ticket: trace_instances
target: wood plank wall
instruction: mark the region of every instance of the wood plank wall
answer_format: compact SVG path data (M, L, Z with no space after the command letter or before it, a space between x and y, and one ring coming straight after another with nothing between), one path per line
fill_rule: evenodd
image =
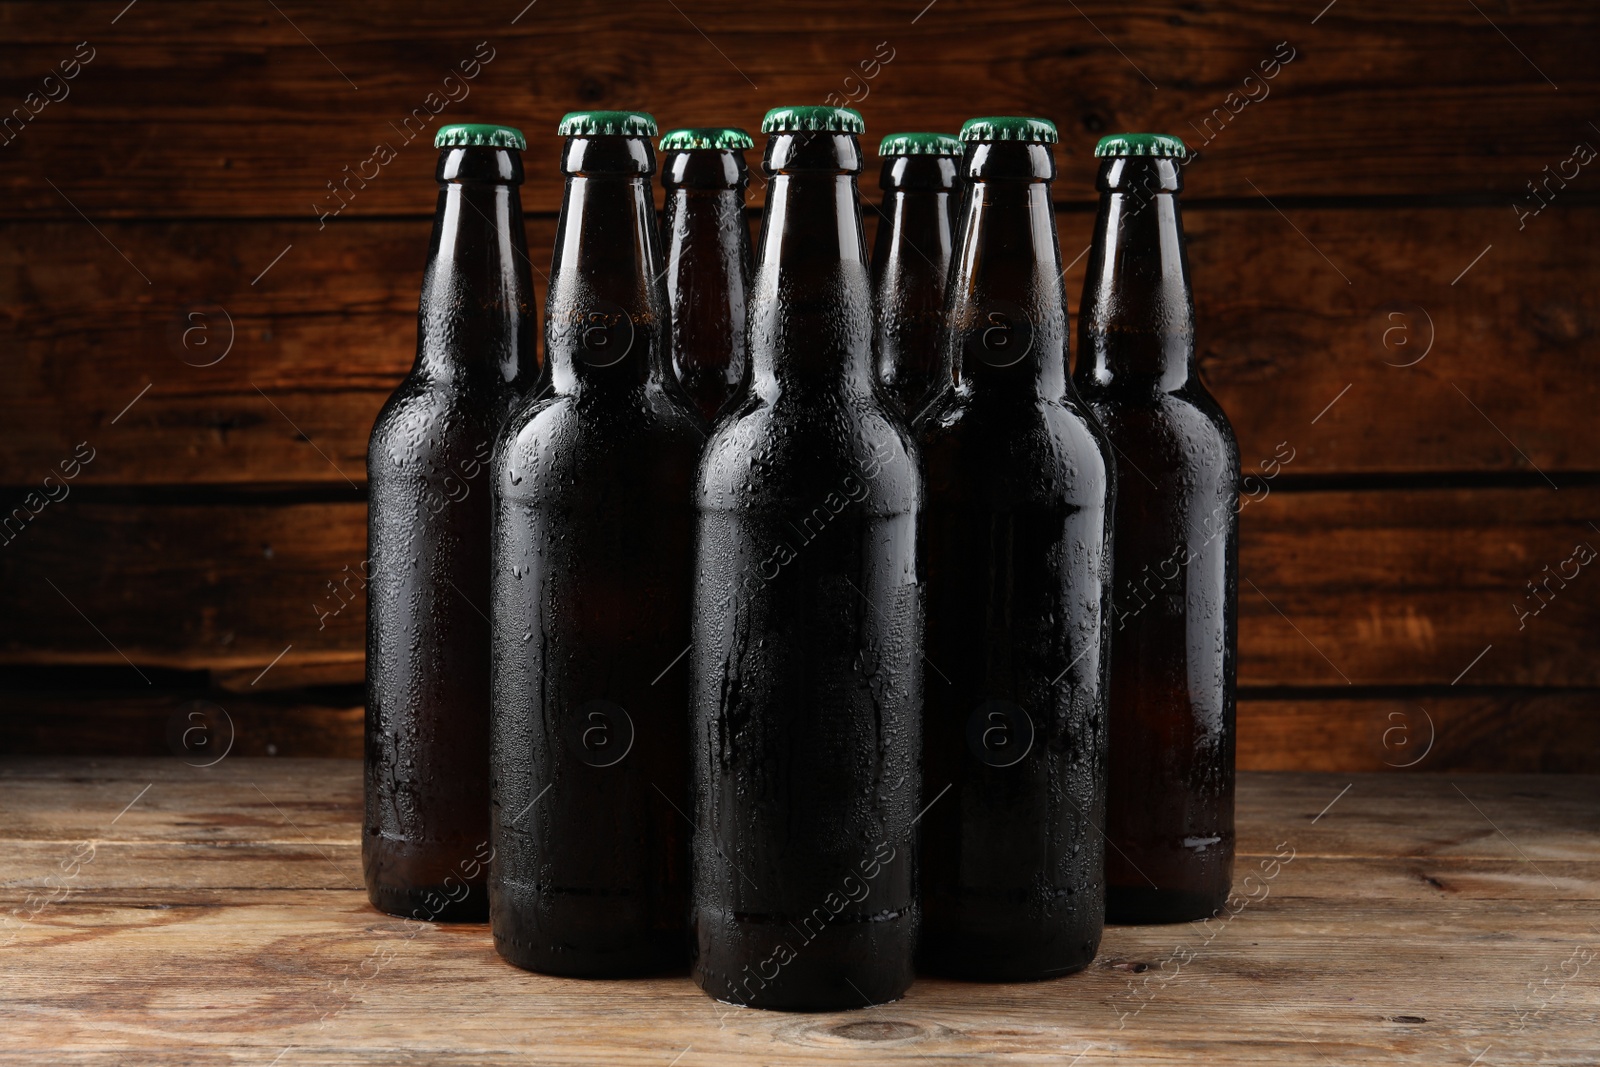
M225 709L236 753L359 753L363 631L364 451L374 413L412 361L416 300L433 201L431 132L441 121L502 120L528 132L527 234L537 269L546 265L560 197L555 122L572 107L647 107L665 125L758 122L777 103L856 102L875 138L899 129L952 129L972 113L1043 114L1060 124L1059 228L1074 312L1093 215L1093 141L1108 130L1168 129L1202 150L1185 174L1202 371L1237 426L1247 472L1293 451L1242 514L1240 764L1251 768L1600 770L1600 568L1588 566L1599 540L1600 165L1588 161L1600 144L1600 9L1582 0L1461 0L1026 4L1010 0L610 3L511 0L480 5L0 1L0 500L26 509L0 535L0 745L12 751L160 753L195 708ZM369 162L381 142L396 154L381 168Z

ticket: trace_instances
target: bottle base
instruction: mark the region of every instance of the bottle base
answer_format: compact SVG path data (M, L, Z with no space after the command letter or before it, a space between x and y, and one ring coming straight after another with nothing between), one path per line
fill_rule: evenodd
M551 976L595 980L634 978L682 972L686 969L686 957L680 935L656 935L636 944L609 950L586 950L572 946L518 940L495 933L494 938L496 952L508 962L522 969Z
M1221 891L1203 892L1152 889L1147 887L1108 887L1106 906L1106 923L1116 925L1154 925L1196 921L1212 917L1222 910L1229 893L1229 887L1223 887Z
M853 921L840 916L820 925L809 915L795 920L739 918L725 913L697 912L694 921L695 941L694 980L710 997L725 1003L774 1011L819 1012L861 1009L901 999L914 980L913 951L920 917L913 908L894 915L866 917Z
M654 905L637 893L595 894L541 891L522 883L503 879L495 881L491 923L496 951L510 963L523 969L553 976L596 979L639 977L686 970L688 952L687 937L681 926L667 923L666 915L682 916L682 908L663 901Z
M868 1002L860 996L853 996L853 1000L847 1003L841 1003L825 997L813 1002L806 1001L761 1003L727 998L710 991L697 978L697 984L717 1003L733 1007L797 1014L821 1014L848 1011L863 1011L898 1002L905 996L904 992Z
M486 887L480 883L468 885L466 894L461 897L459 884L447 889L443 886L419 887L368 886L368 898L372 906L382 912L399 917L439 923L488 923L489 909ZM455 892L460 899L450 900L450 892Z
M841 975L815 976L804 982L791 982L788 989L770 994L758 993L746 998L743 987L728 987L710 980L698 970L692 974L700 988L716 1001L730 1006L791 1013L822 1013L863 1010L895 1002L903 998L911 983L910 976L882 982L867 981L865 985L854 979L844 979Z
M418 842L380 835L369 827L363 842L363 873L370 903L379 910L392 915L423 921L451 923L487 923L489 911L487 884L487 841L472 844L468 837Z
M925 929L917 958L918 970L929 975L973 982L1016 983L1046 981L1083 971L1094 960L1099 944L1099 931L1073 945L1066 937L1052 938L1045 931L1031 931L1025 934L999 934L982 931L960 931L938 932Z

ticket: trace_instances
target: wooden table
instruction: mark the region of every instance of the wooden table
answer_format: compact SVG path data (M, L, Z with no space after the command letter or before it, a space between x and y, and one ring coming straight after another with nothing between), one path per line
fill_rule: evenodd
M523 973L499 960L484 927L409 926L371 910L360 885L360 765L349 761L233 759L200 770L175 760L0 760L0 888L10 920L0 918L0 1061L87 1063L586 1063L692 1067L707 1063L1096 1063L1425 1064L1594 1063L1600 1059L1600 779L1572 776L1250 774L1241 777L1237 914L1200 925L1108 929L1096 964L1080 975L1031 985L977 985L923 979L897 1004L831 1015L792 1015L733 1008L709 1000L684 976L615 983L553 979Z

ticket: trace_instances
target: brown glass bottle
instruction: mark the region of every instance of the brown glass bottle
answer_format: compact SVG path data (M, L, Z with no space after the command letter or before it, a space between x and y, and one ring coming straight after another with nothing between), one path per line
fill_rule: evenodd
M1176 922L1216 913L1229 894L1234 850L1234 796L1238 450L1229 422L1196 373L1193 302L1178 199L1184 146L1175 138L1148 134L1105 137L1097 148L1101 197L1080 312L1080 356L1074 377L1117 449L1120 476L1115 519L1115 578L1112 629L1107 877L1108 921L1124 923Z
M500 436L493 463L493 654L491 923L497 951L517 966L552 974L608 978L683 966L688 890L687 694L694 471L703 434L667 363L667 305L652 192L654 119L638 112L578 112L562 120L564 191L546 307L546 347L551 389L516 412Z
M945 289L952 251L952 231L961 147L960 140L943 134L903 133L884 138L878 152L885 159L879 180L883 196L872 262L875 303L875 356L877 377L903 417L913 420L947 381L938 343L945 313Z
M419 309L418 350L413 369L377 415L368 452L369 511L364 873L370 901L383 911L428 920L483 922L487 917L489 698L489 461L496 432L536 377L536 320L518 188L523 179L521 133L504 126L445 126L437 134L439 194Z
M699 471L692 686L692 755L696 821L692 923L695 979L713 998L751 1006L787 1010L841 1010L894 999L910 986L918 917L915 889L914 823L919 807L921 596L915 573L915 538L922 490L910 436L879 400L871 363L871 292L858 201L860 115L846 108L777 108L766 116L768 191L749 314L753 382L748 398L718 423Z
M944 357L955 376L915 427L928 478L921 555L928 607L924 710L924 785L932 801L920 824L923 933L919 961L930 972L970 979L1019 982L1059 976L1087 967L1097 951L1104 920L1103 831L1106 784L1106 694L1114 481L1109 445L1068 378L1068 319L1052 200L1054 125L1042 119L996 116L964 125L966 193L945 335Z
M703 419L708 423L742 394L748 383L750 369L746 351L745 310L751 266L750 236L743 206L748 172L743 152L754 144L746 131L733 128L691 128L670 131L661 138L662 182L666 194L663 224L667 270L666 283L671 312L670 352L674 372Z

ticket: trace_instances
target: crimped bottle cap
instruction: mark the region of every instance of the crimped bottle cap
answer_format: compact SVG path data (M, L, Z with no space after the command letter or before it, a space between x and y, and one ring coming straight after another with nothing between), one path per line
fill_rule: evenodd
M968 119L963 125L960 132L960 140L965 142L980 141L1012 141L1043 144L1055 144L1058 140L1058 132L1054 123L1048 119L1019 116L993 116Z
M1131 157L1186 158L1189 152L1182 140L1176 136L1150 133L1123 133L1102 137L1097 144L1093 154L1098 158Z
M768 111L763 121L761 129L765 134L815 131L859 135L865 132L864 119L858 111L848 108L824 106L790 106L774 108Z
M558 126L558 135L565 137L621 136L628 137L656 137L657 125L653 115L640 111L571 111L565 115Z
M711 150L740 151L753 148L754 143L749 133L740 128L726 127L697 127L673 129L662 135L658 148L662 151Z
M526 149L525 139L521 131L513 127L490 124L452 124L441 127L436 133L435 148L466 146L486 146L522 151Z
M935 156L958 157L963 154L964 146L959 138L944 133L918 132L892 134L884 138L879 145L878 153L880 157L905 156Z

